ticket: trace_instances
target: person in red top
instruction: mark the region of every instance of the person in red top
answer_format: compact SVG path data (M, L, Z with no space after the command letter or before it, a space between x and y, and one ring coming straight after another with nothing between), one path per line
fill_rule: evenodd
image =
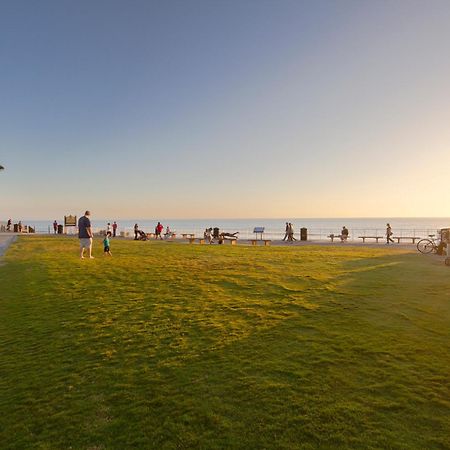
M117 228L118 226L116 222L114 221L113 225L112 223L112 228L113 232L112 237L116 237Z
M163 226L159 221L155 228L155 236L157 240L158 238L159 237L162 241L162 237L161 234L163 230Z

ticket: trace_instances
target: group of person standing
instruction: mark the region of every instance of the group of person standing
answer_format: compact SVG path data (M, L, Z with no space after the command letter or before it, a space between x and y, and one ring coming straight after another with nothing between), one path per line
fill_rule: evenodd
M107 233L110 232L112 237L116 237L117 233L118 226L116 222L114 221L112 225L108 221L106 231Z
M12 228L12 220L10 217L7 222L6 229L7 232L13 231ZM20 220L17 224L17 229L20 234L23 230L23 226L21 221Z

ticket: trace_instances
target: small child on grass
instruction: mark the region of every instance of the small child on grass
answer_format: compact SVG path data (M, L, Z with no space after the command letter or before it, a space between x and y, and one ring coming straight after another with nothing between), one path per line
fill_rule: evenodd
M110 250L110 238L112 233L109 231L108 231L103 241L104 249L104 256L108 256L106 255L112 256L112 254Z

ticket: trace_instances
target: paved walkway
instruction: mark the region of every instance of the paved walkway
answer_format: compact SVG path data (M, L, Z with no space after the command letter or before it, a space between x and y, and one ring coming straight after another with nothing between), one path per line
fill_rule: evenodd
M0 235L0 256L2 256L10 244L16 240L16 236L14 234L13 236L9 235Z

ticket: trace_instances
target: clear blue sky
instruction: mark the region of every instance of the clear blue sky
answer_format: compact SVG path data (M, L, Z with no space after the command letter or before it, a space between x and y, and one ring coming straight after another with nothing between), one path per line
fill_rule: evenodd
M2 2L0 18L0 163L7 168L0 176L0 217L52 218L91 209L96 218L168 217L173 218L218 217L284 217L405 216L450 216L448 193L450 175L450 1L351 1L249 0L169 1L131 0L23 1Z

